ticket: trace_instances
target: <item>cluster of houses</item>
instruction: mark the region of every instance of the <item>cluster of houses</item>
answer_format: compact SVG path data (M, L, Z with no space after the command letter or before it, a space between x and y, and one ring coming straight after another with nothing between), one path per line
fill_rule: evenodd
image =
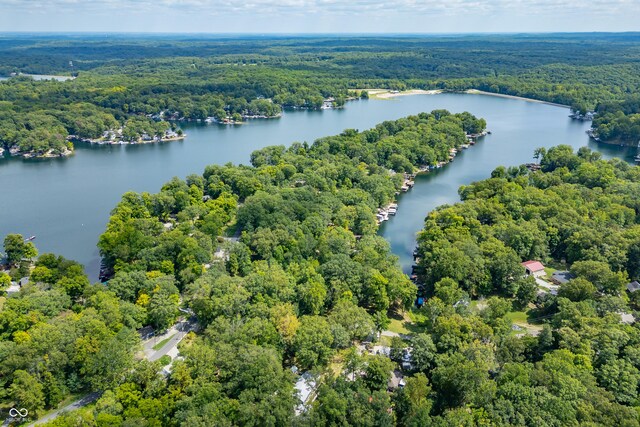
M397 211L398 206L396 203L392 203L385 207L379 208L376 217L378 225L388 220L390 215L395 215ZM449 158L447 162L443 161L439 162L434 166L426 165L419 168L417 173L424 173L434 169L440 168L452 161L459 152L457 148L451 148L449 152ZM416 174L403 173L403 177L404 181L401 187L401 192L407 192L414 187ZM460 149L466 149L476 144L478 138L486 135L491 132L484 131L480 134L471 134L467 135L467 143L461 145ZM389 170L389 175L394 175L397 173L393 170ZM396 192L396 196L400 194L400 192ZM326 102L333 99L330 98Z
M570 271L554 271L549 278L546 273L544 265L539 261L531 260L522 263L526 274L534 277L539 287L538 295L543 294L548 292L556 296L560 287L576 277ZM635 318L632 313L618 312L621 318L621 322L631 324L635 322ZM626 291L630 293L638 292L640 289L640 284L637 280L626 284Z
M316 397L316 391L318 384L318 378L309 372L300 373L298 367L294 366L290 370L299 377L295 385L301 403L294 409L297 415L307 411ZM414 368L412 361L412 348L407 346L402 352L400 363L401 369L394 369L390 374L390 378L387 384L387 390L391 392L400 387L405 387L405 381L403 372L412 371ZM391 358L391 347L380 345L372 345L369 341L358 346L358 350L361 355L364 354L384 356ZM347 380L354 381L356 377L364 375L364 371L360 371L349 376Z
M597 113L593 111L587 111L585 114L581 114L580 111L574 111L568 116L571 118L576 120L587 121L592 121Z
M166 130L162 135L150 135L146 133L141 134L139 140L131 142L123 139L123 127L115 130L110 130L104 131L101 137L95 139L87 138L80 138L74 135L69 135L66 139L73 141L78 141L101 145L105 144L114 145L123 145L141 143L150 143L168 141L182 139L187 135L178 133L171 129Z
M376 213L376 218L378 225L383 222L388 220L390 215L391 215L395 216L397 212L398 207L398 203L392 203L387 206L383 208L379 208L377 215Z

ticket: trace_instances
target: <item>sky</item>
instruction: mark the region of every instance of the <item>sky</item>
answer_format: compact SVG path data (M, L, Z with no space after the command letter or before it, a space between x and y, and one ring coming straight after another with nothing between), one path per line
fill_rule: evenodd
M155 32L178 33L432 33L532 32L640 31L640 0L347 0L65 0L0 0L0 31L41 32Z

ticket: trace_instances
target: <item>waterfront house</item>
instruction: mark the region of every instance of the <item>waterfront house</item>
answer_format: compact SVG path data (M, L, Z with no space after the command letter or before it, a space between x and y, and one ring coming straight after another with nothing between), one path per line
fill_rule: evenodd
M526 275L531 275L535 277L541 277L545 275L544 265L540 261L530 260L520 264L525 268Z

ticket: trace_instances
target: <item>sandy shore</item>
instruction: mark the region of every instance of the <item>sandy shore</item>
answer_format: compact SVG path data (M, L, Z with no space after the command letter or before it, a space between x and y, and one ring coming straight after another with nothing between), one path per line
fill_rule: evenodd
M464 92L470 94L476 94L493 96L505 98L522 100L524 101L540 103L554 106L566 108L570 108L570 106L546 101L517 96L490 92L482 91L474 89L471 89Z
M400 92L396 91L392 91L385 89L368 89L367 91L371 99L390 99L401 96L416 95L433 95L446 92L442 90L428 90L414 89ZM469 89L463 93L471 94L475 94L493 96L539 103L565 108L570 108L570 106L546 101L523 97L512 95L488 92L474 89Z
M389 99L401 96L416 95L432 95L442 93L442 90L430 90L414 89L400 92L398 91L392 91L385 89L367 89L370 98L375 99Z

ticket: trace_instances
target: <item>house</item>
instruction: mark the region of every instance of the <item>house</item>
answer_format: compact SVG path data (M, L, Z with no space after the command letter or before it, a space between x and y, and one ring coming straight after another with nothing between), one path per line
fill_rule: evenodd
M621 318L621 322L625 324L633 324L635 321L635 319L633 315L629 313L620 312L619 314Z
M556 284L561 285L566 283L570 280L575 278L575 275L572 274L568 271L557 271L552 274L551 280Z
M640 290L640 284L638 281L634 281L630 283L628 283L626 287L628 292L632 293L637 291Z
M311 396L316 387L316 383L314 378L310 372L306 372L301 374L296 383L295 388L298 394L301 403L296 407L295 411L296 415L300 415L302 413L306 411L308 405L314 400L315 396ZM297 367L296 370L297 373Z
M525 269L527 275L532 275L535 277L543 277L546 273L544 269L544 265L539 261L530 260L522 263L521 264Z
M20 292L21 288L19 284L15 282L11 282L11 285L5 290L7 295L11 295Z
M388 391L392 391L400 387L404 387L405 385L405 381L401 372L397 370L395 370L391 372L391 376L388 382Z

